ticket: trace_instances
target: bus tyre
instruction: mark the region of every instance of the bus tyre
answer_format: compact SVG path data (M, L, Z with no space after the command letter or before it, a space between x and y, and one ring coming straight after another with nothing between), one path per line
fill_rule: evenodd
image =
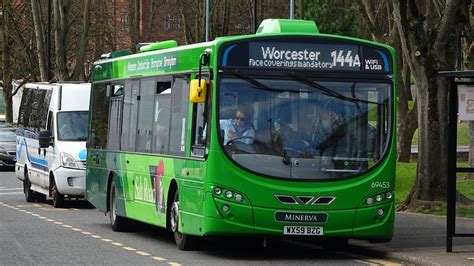
M127 226L126 223L126 218L117 215L117 207L116 194L115 183L116 182L112 181L109 188L109 215L110 221L112 228L112 230L117 232L121 232L125 231Z
M52 192L53 206L56 208L60 208L64 206L64 195L63 195L59 192L55 183L55 182L53 183Z
M197 242L196 238L179 232L180 217L179 216L179 195L176 189L171 206L170 215L170 228L173 233L174 237L177 247L181 250L191 250L195 249Z
M28 172L25 168L25 173L24 177L25 177L23 182L25 198L26 202L35 202L36 198L36 194L31 189L31 183L29 180Z

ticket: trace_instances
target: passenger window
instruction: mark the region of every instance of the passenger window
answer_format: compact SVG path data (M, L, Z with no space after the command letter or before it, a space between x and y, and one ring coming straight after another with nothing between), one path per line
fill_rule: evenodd
M153 146L152 153L167 154L169 150L169 136L170 118L171 96L171 82L167 81L168 82L157 82L156 92L154 97L155 103L153 113Z
M123 93L123 85L117 84L112 86L112 96L110 99L109 107L110 105L109 114L109 127L107 141L107 149L115 151L120 150L120 144L121 130L122 118L123 98L124 100Z
M109 104L109 98L110 97L106 96L111 94L106 92L109 90L110 92L110 85L100 84L95 84L92 90L93 96L92 108L91 113L91 130L89 140L90 146L94 149L106 149L107 145L108 122Z
M139 104L138 113L138 122L137 135L138 141L136 150L139 152L151 152L152 131L153 131L152 125L152 121L153 117L149 114L153 113L154 98L154 94L155 80L153 77L152 79L145 79L141 81L140 86L140 92L138 104Z
M187 130L188 126L187 125L189 92L189 78L185 77L177 77L173 83L172 94L172 110L171 117L170 140L170 149L169 153L172 155L185 156Z

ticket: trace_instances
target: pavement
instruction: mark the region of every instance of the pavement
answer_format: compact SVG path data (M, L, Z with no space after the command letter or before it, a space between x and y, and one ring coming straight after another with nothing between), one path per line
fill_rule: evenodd
M400 212L396 213L395 232L393 240L387 243L378 243L374 244L360 241L349 242L354 249L361 248L368 252L380 252L382 257L391 261L397 261L404 263L419 265L474 265L474 237L454 237L453 242L453 252L449 253L446 252L446 216L439 216ZM456 234L474 234L474 219L456 217Z

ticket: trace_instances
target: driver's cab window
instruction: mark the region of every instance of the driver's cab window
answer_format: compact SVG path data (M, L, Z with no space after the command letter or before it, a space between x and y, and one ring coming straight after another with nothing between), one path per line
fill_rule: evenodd
M203 73L201 78L206 80L207 85L208 89L207 94L207 99L205 103L193 103L193 133L192 142L191 155L195 157L204 157L207 152L206 151L209 141L210 131L209 120L210 122L209 114L208 110L210 110L210 97L212 94L212 84L210 81L210 77L208 73ZM197 79L200 77L196 74L193 79Z

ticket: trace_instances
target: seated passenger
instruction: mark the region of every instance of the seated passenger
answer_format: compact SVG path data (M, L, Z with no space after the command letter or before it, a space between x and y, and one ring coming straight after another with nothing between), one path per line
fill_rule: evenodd
M227 145L231 140L235 139L243 143L249 144L253 144L255 136L255 130L252 124L250 119L251 115L250 108L241 106L236 110L235 118L229 119L220 120L220 129L224 131L224 145Z

